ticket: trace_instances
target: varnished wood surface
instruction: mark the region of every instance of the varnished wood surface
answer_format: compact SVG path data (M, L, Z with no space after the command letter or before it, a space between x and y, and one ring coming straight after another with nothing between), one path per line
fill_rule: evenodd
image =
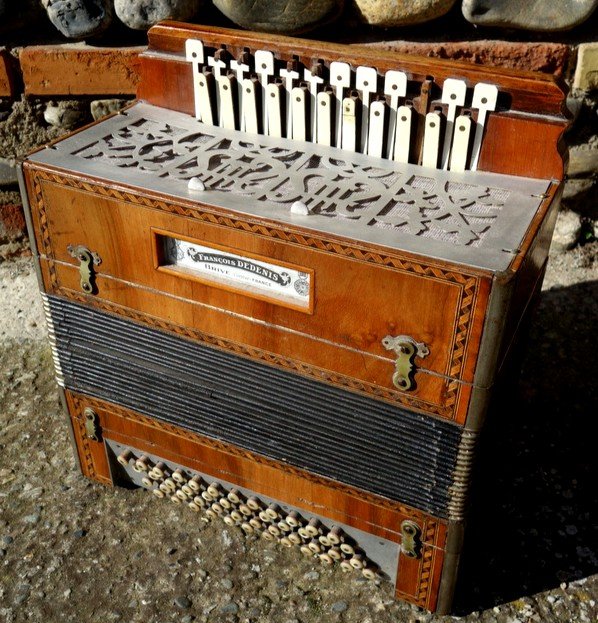
M359 383L372 384L369 394L460 422L464 420L471 387L462 381L472 380L491 278L435 266L420 265L407 256L386 262L383 255L360 250L352 255L337 241L311 246L300 236L295 244L258 231L254 233L209 220L174 214L156 203L154 207L108 196L105 186L69 187L52 177L32 182L38 196L34 218L38 247L49 263L43 261L47 290L67 296L80 293L78 263L66 252L69 244L83 244L102 257L96 281L99 293L90 302L98 299L213 336L265 352L264 362L289 366L276 357L297 361L296 371L303 374L302 364L330 371L320 379L358 390ZM297 311L157 270L154 263L152 226L198 240L205 244L212 243L314 270L314 313ZM392 385L395 353L385 350L381 342L386 335L407 334L429 346L430 356L416 360L416 388L403 393Z
M422 528L422 557L413 560L401 553L396 590L398 596L433 611L435 606L446 541L447 522L423 512L380 497L245 451L223 442L213 440L85 395L66 392L68 406L73 421L78 449L85 475L105 483L111 481L104 443L104 439L111 439L197 470L239 486L250 489L259 495L271 497L331 520L351 526L397 543L401 542L400 525L405 518L414 521ZM91 406L97 415L101 433L100 441L91 441L85 437L83 410Z
M489 114L478 170L532 178L562 180L564 175L563 151L559 144L559 140L567 127L567 123L552 119L546 120L529 116Z
M564 85L552 76L495 68L489 68L463 63L403 55L356 46L348 46L266 35L248 32L171 23L166 23L152 28L149 33L150 49L142 58L142 79L138 89L138 96L153 104L194 115L194 101L191 64L184 59L185 39L194 37L218 48L223 43L232 54L237 55L245 48L272 50L278 59L288 60L297 54L307 66L319 59L326 61L343 60L355 66L361 65L374 66L381 72L391 69L407 71L410 81L420 82L431 76L440 87L447 77L462 79L472 88L478 81L499 85L503 104L508 110L493 113L489 115L480 157L479 170L544 179L562 179L564 147L558 142L568 122L563 112ZM431 108L441 107L439 86L435 86L430 102ZM420 126L425 115L417 96L414 101ZM179 55L181 59L160 57L159 53ZM420 146L415 145L412 152L417 153Z

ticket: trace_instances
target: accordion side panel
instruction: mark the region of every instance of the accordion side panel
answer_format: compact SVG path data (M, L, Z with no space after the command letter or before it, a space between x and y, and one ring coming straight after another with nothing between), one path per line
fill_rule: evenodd
M525 325L540 294L553 233L557 217L562 189L555 184L550 190L545 201L544 217L517 271L513 291L513 297L508 315L508 320L497 368L501 366L507 357L512 341L517 339L517 335Z
M421 531L421 549L415 558L405 555L400 548L395 582L397 596L432 610L435 608L446 539L447 523L431 515L398 503L318 477L299 469L249 453L230 444L222 443L159 421L113 404L84 395L66 391L67 399L75 429L85 430L85 410L92 409L96 416L101 435L101 442L90 441L83 433L77 436L79 451L83 456L98 452L104 452L104 465L108 465L105 444L114 442L189 468L218 480L227 482L270 499L274 499L323 519L359 530L400 546L402 539L399 528L404 521L413 521ZM105 473L95 468L87 473L89 477L105 482Z
M288 358L350 378L356 387L363 385L368 393L436 412L439 416L463 422L469 396L469 387L460 381L472 380L490 281L475 273L463 273L358 248L346 250L340 243L323 241L311 248L309 242L288 242L269 235L255 235L219 224L171 213L159 207L164 204L140 198L134 203L105 197L112 194L91 184L77 184L78 189L62 185L66 178L36 172L34 187L37 198L36 230L44 264L48 261L48 290L76 297L79 290L79 267L68 251L69 245L81 244L102 256L96 271L97 298L153 315L157 309L165 320L237 343ZM248 294L166 270L160 264L157 237L165 235L191 240L216 249L230 249L246 258L259 257L283 266L296 266L312 275L311 308L294 309L277 301L265 301ZM396 355L383 346L386 336L404 334L425 345L429 355L415 360L415 386L408 392L399 392L392 382Z
M113 484L102 438L100 434L94 439L90 438L86 429L86 419L82 409L80 413L74 410L70 392L66 391L65 394L68 409L71 415L71 419L73 432L80 469L84 476L98 481L104 484ZM93 424L99 427L99 421ZM73 416L76 412L77 417Z

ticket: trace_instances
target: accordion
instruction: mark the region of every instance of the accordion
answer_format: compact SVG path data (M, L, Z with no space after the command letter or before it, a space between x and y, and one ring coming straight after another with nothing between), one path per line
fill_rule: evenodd
M370 49L166 22L151 29L137 99L129 108L32 153L22 164L21 181L57 377L82 474L107 485L134 484L204 521L220 521L352 573L393 583L397 596L432 611L449 611L457 572L477 439L495 387L542 283L563 177L560 138L567 125L561 85L552 77L394 54Z

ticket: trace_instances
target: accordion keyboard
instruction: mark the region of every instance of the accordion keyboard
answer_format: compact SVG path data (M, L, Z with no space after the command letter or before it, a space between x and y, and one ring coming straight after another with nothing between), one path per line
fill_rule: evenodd
M435 85L430 77L420 82L411 80L406 72L391 69L383 72L372 66L355 66L343 61L324 62L320 59L310 65L295 54L289 62L277 59L271 50L245 48L236 58L222 43L219 48L209 47L198 39L186 39L186 60L192 65L195 117L206 124L233 130L316 143L405 163L421 164L426 167L457 171L477 169L487 115L497 108L498 86L481 82L469 89L465 80L450 77L444 81L438 106L431 108L423 118L423 146L417 151L418 115L414 113L414 99L426 108Z

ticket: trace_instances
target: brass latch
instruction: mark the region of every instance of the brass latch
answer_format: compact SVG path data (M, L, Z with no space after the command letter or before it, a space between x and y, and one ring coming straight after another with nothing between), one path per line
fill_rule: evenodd
M87 438L93 441L100 441L100 431L99 426L98 417L95 411L91 407L86 407L83 413L85 420L85 433Z
M407 557L417 558L420 556L421 544L421 529L416 523L410 520L404 520L401 524L401 534L402 538L401 543L401 550Z
M89 294L95 293L95 276L93 266L99 265L102 261L100 257L97 253L91 251L86 247L82 245L70 245L66 248L69 254L80 262L79 270L80 274L80 284L83 291Z
M426 357L429 353L429 349L424 343L416 341L409 336L401 335L394 337L389 335L382 339L383 346L388 350L392 350L397 354L397 358L395 362L395 372L392 377L393 383L398 389L405 391L414 388L414 383L413 376L414 368L413 361L416 355L421 358Z

